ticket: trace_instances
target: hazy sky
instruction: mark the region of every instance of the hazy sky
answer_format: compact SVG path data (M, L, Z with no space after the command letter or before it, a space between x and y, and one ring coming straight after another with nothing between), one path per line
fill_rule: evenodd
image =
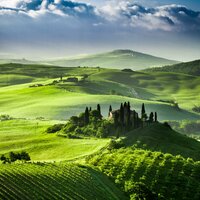
M14 58L43 59L43 58L66 57L74 55L101 52L116 49L131 49L167 58L183 61L187 61L195 59L200 59L200 0L194 0L135 0L82 0L78 1L56 0L0 0L0 58L5 58L9 57Z

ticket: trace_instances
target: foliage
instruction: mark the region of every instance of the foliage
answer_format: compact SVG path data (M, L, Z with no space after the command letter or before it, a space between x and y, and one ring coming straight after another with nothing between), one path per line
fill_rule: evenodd
M5 114L4 115L0 115L0 121L4 121L14 119L10 116Z
M63 128L64 124L55 124L55 125L48 127L46 132L49 133L55 133L59 131Z
M195 105L192 109L194 112L199 113L200 113L200 106Z
M11 152L9 153L9 157L7 157L3 155L1 157L1 161L4 163L2 164L14 162L18 160L26 161L30 161L31 160L29 154L27 152L23 151L21 153L17 153Z
M199 181L200 177L200 162L194 162L191 158L185 159L180 156L173 156L170 154L164 154L160 152L155 152L144 150L132 148L122 148L118 150L114 150L102 153L98 155L91 156L88 160L89 163L97 167L108 176L115 181L116 184L125 192L129 195L131 199L145 199L149 200L156 199L173 199L180 200L185 199L198 200L200 197L199 187L200 185Z

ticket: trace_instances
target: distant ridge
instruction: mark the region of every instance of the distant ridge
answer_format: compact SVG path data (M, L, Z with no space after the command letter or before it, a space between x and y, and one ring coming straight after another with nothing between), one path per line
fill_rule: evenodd
M114 68L118 69L129 68L133 70L138 70L145 69L151 67L159 67L178 63L178 61L170 60L138 52L127 49L118 49L120 50L116 50L109 52L97 54L87 55L74 57L72 58L60 59L48 62L54 65L66 67L74 67L81 66L98 67L96 66L107 68Z
M169 66L159 67L148 69L146 70L149 71L153 71L157 72L155 71L162 72L169 72L182 73L190 75L200 76L200 60L196 60L194 61L182 63L177 64Z

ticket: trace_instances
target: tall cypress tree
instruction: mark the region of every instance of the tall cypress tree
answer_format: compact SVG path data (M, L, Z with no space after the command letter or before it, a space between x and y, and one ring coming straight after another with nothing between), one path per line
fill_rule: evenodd
M130 119L131 115L130 102L128 102L127 107L127 124L128 128L129 128L131 124L131 120Z
M146 113L145 108L144 102L142 105L141 116L142 120L143 119Z
M99 103L97 106L97 111L98 109L100 116L101 114L101 108Z
M157 112L155 112L155 116L154 121L157 122L158 121L157 118Z
M121 102L120 113L120 124L123 125L124 123L124 108L122 103Z
M110 116L110 112L112 112L112 106L110 104L109 109L108 118Z
M85 116L83 117L85 117L84 121L85 125L89 124L89 111L88 107L86 107L85 112Z
M149 116L149 121L151 124L154 120L154 115L152 111Z

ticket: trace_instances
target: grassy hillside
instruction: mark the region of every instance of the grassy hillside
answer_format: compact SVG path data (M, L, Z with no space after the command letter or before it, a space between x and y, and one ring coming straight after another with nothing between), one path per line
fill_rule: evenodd
M180 155L186 158L190 157L194 159L195 160L200 160L200 142L196 141L196 140L176 132L169 127L166 126L162 124L152 124L146 127L134 130L128 133L127 137L124 142L125 142L126 146L132 146L133 144L137 146L138 147L146 149L153 151L160 151L164 153L170 153L174 155Z
M109 139L76 139L68 139L63 137L59 137L55 134L49 134L45 133L46 129L51 125L57 123L63 123L61 122L51 121L29 120L9 120L0 122L0 155L4 154L6 155L11 151L15 152L19 152L23 150L30 154L31 160L36 161L52 161L71 160L83 157L84 156L89 155L99 150L105 146L109 141Z
M70 67L85 66L94 67L98 66L108 68L112 68L117 69L115 68L121 69L126 68L130 68L134 70L137 70L155 66L162 66L177 63L176 61L169 60L149 55L137 52L130 50L117 50L113 51L99 54L89 55L76 57L67 59L62 59L49 62L51 63L59 66Z
M23 164L1 165L0 168L0 199L21 199L26 200L31 199L35 200L42 199L64 199L75 200L85 199L90 200L94 199L99 200L115 200L128 199L123 193L119 191L115 185L104 175L90 168L69 164L39 164Z
M146 200L147 199L174 199L178 200L187 199L198 200L200 197L199 182L200 162L195 162L191 159L185 159L180 156L173 156L169 154L165 154L158 152L153 152L145 150L128 148L126 149L122 149L109 151L89 158L89 163L95 166L103 172L113 180L124 191L130 196L130 199L139 199L135 197L147 196ZM159 198L152 198L152 193L157 195ZM135 194L136 190L139 194Z
M160 68L155 68L147 69L147 71L154 71L167 72L171 72L182 73L196 76L200 76L200 60L194 60L196 61L187 62L173 65L169 66L165 66Z
M111 103L114 109L118 107L121 102L128 101L139 111L143 102L147 105L147 111L157 110L159 114L160 120L166 120L199 119L199 115L190 112L194 105L198 104L199 98L198 92L200 88L200 78L198 77L180 74L159 72L155 73L129 72L124 72L112 69L86 68L66 68L50 66L10 64L6 65L0 65L0 76L1 80L0 85L0 114L9 114L16 117L24 117L28 118L43 117L53 119L65 120L72 115L82 112L86 105L96 107L97 102L102 104L103 115L107 116L108 108ZM61 75L65 79L75 76L81 80L85 76L84 80L77 83L68 82L48 85L55 80L59 80ZM170 101L177 101L181 110L177 110ZM34 87L30 88L29 86L34 84L42 84L42 87Z

